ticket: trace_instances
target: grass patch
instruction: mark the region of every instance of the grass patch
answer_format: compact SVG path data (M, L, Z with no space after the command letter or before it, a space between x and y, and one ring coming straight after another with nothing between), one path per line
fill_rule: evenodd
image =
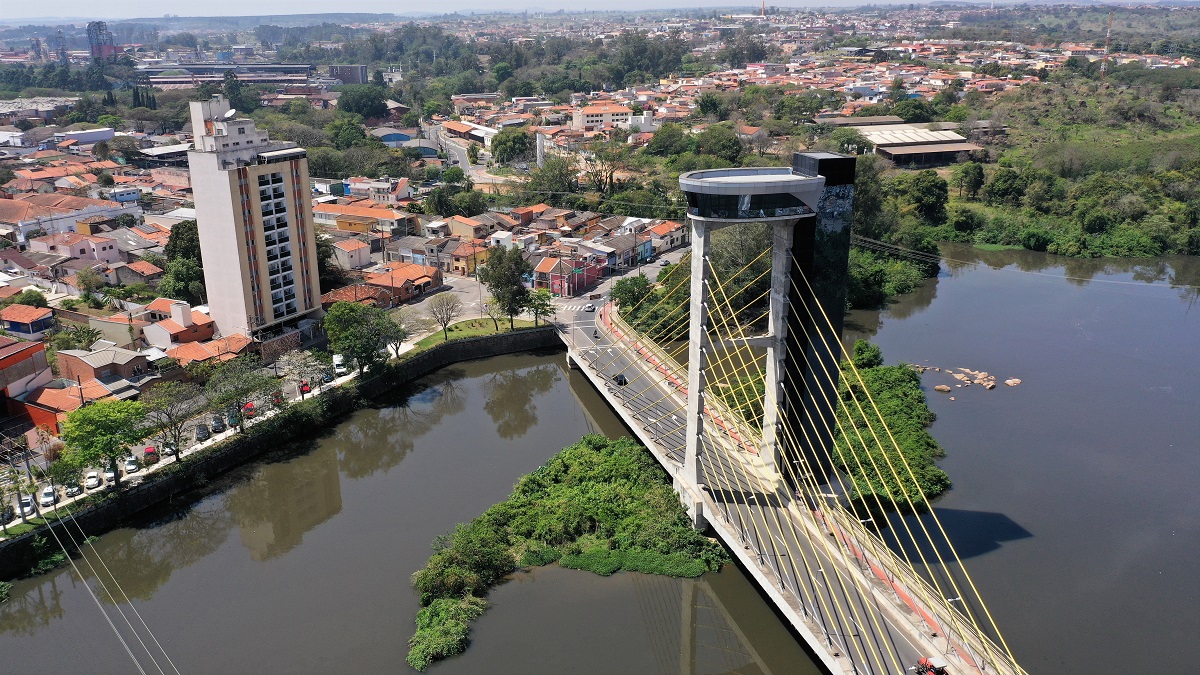
M1024 246L983 243L979 243L972 245L977 249L984 251L994 251L1017 250L1024 250Z
M507 321L500 321L500 328L496 331L496 324L489 318L482 319L472 319L452 324L448 330L450 340L491 335L509 332ZM443 333L440 329L416 343L416 349L421 350L429 348L446 341ZM518 319L513 322L516 330L535 326L532 321Z
M647 450L628 438L613 440L591 434L554 456L546 465L520 479L510 498L434 542L435 552L424 567L411 576L424 608L417 616L417 631L409 641L408 663L421 670L433 661L465 650L469 631L461 617L476 618L487 605L480 597L519 566L542 566L557 561L565 567L607 575L623 570L691 578L718 569L730 559L724 547L695 531L665 472Z

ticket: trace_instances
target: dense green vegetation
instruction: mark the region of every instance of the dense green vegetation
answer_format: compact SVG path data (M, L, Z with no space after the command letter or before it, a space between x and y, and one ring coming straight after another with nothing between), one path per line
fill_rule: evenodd
M852 497L858 506L868 511L924 509L922 495L933 500L951 487L949 476L935 464L946 453L926 429L935 419L933 412L928 408L918 374L907 364L884 366L881 351L875 346L860 339L853 347L853 365L844 361L839 386L839 397L843 403L836 412L838 425L835 434L835 460L838 468L851 478L853 488ZM884 420L896 444L892 444L883 429ZM905 466L911 468L911 476Z
M470 621L480 615L488 604L480 597L519 566L541 566L557 561L562 565L606 575L623 570L692 578L720 568L729 558L724 548L695 531L671 486L670 478L644 448L627 438L613 440L591 434L556 455L542 467L521 479L508 499L434 542L435 554L412 577L413 587L420 593L423 609L418 613L416 634L410 639L409 665L422 670L432 662L461 652L467 645Z

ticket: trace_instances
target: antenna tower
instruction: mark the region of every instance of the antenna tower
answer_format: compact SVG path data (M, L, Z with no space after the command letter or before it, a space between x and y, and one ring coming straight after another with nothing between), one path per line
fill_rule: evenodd
M1103 60L1100 69L1100 78L1104 79L1108 69L1109 56L1111 44L1111 37L1114 14L1114 10L1110 10L1110 13L1106 35L1105 50Z

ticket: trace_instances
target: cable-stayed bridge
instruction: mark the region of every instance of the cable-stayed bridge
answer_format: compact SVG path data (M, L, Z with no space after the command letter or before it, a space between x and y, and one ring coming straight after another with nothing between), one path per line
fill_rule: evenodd
M854 159L827 153L797 153L792 168L721 169L683 174L679 182L688 199L691 253L659 281L659 287L599 308L594 321L562 327L570 362L581 370L673 477L676 490L697 527L709 526L725 543L831 673L906 673L934 663L949 673L1023 674L936 516L893 520L892 548L879 535L890 513L924 513L932 508L921 487L928 476L907 462L882 410L840 342L853 202ZM770 229L770 244L754 258L716 267L711 252L714 231L753 225Z

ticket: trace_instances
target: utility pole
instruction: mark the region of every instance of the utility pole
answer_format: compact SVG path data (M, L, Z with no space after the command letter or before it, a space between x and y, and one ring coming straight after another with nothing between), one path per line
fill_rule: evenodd
M1109 56L1111 44L1111 37L1114 14L1114 10L1110 10L1110 14L1108 24L1106 35L1105 50L1103 60L1100 69L1100 78L1105 79L1108 68Z

